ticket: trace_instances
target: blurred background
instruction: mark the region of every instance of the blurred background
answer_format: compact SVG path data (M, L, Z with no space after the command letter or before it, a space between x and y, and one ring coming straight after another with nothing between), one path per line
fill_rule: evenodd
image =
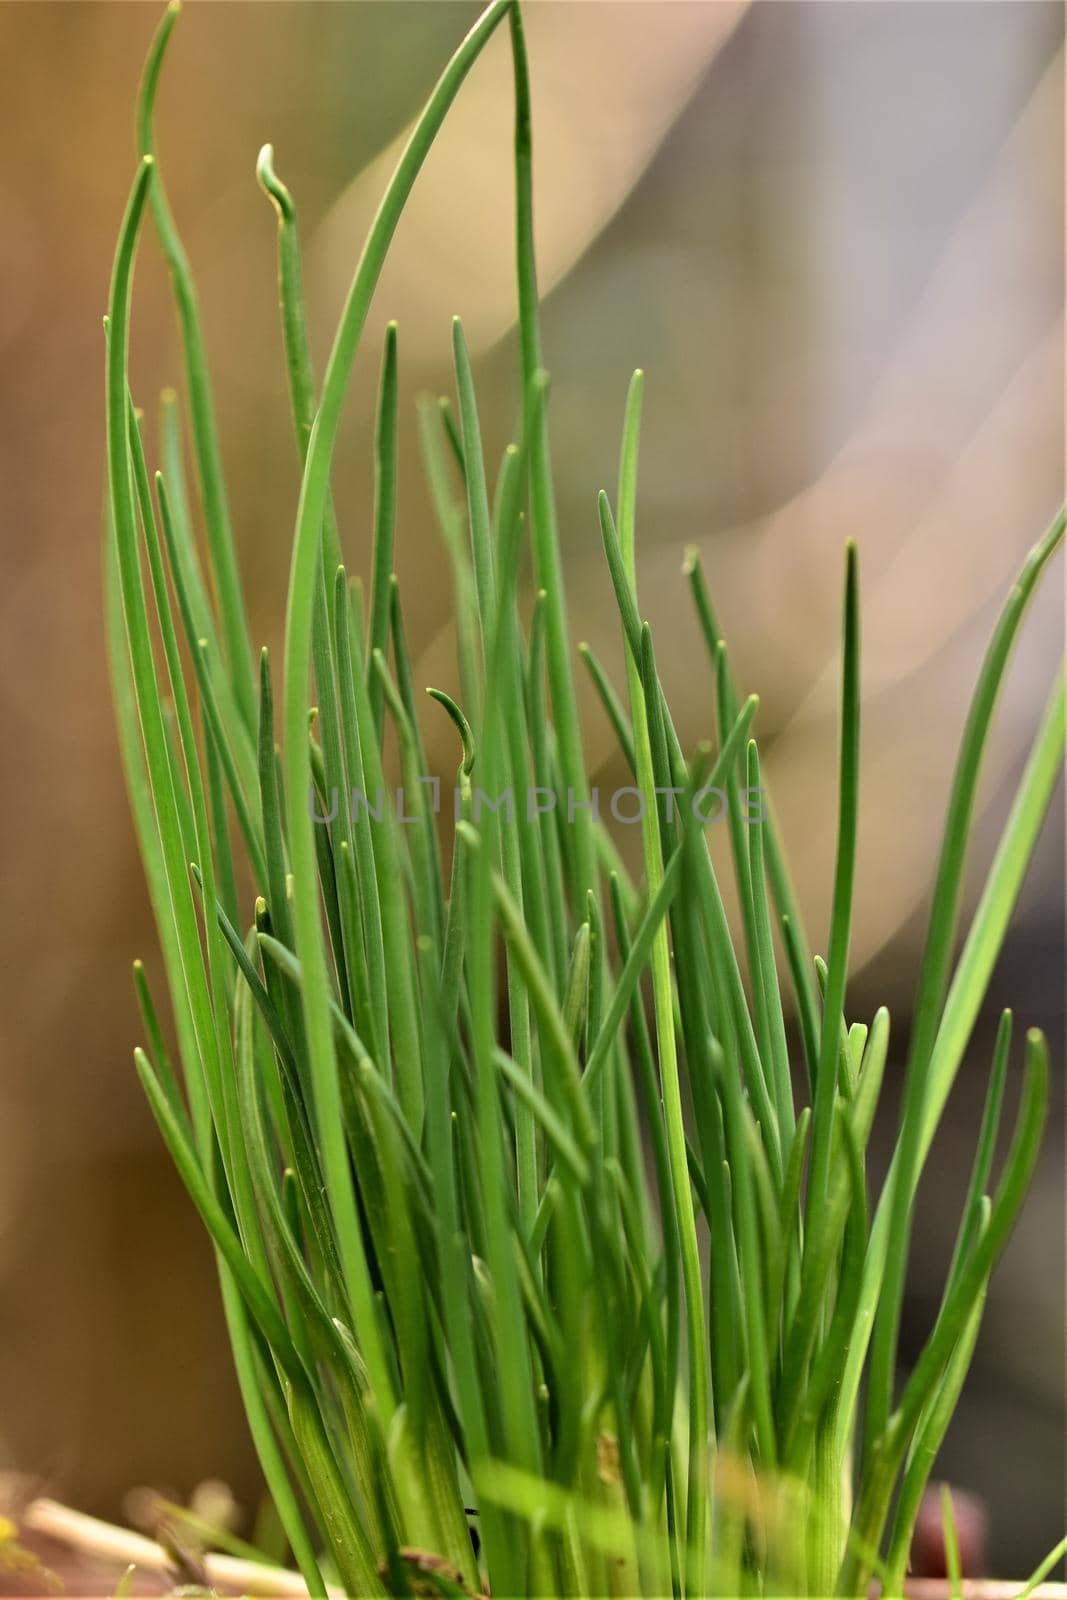
M865 750L852 1017L890 1005L896 1042L881 1124L882 1160L891 1139L925 906L955 748L985 640L1014 571L1063 498L1063 9L1044 3L568 3L528 4L546 358L572 628L618 672L622 654L593 511L596 489L613 486L626 382L637 364L648 373L639 514L640 586L685 742L713 729L711 687L680 570L687 545L700 547L743 684L762 694L758 728L812 936L824 945L833 854L837 636L844 539L859 540L863 577ZM154 4L11 4L0 5L0 692L4 913L0 926L0 1465L88 1510L121 1516L124 1492L146 1482L184 1496L206 1474L226 1478L247 1507L258 1495L206 1244L142 1102L130 1055L139 1033L128 966L135 955L159 971L114 739L104 658L100 572L104 307L114 239L134 165L133 108L141 62L161 9ZM231 496L256 641L280 643L297 478L277 317L273 214L252 176L266 139L301 209L312 329L320 369L366 225L403 131L477 8L455 3L193 3L176 31L158 104L159 156L200 286ZM1023 1576L1064 1531L1064 826L1058 795L921 1193L903 1350L913 1354L933 1318L966 1181L999 1005L1048 1030L1056 1064L1053 1117L1036 1186L994 1285L971 1379L938 1471L989 1503L992 1571ZM476 68L416 190L369 321L338 456L336 494L350 570L367 572L374 382L385 319L399 319L403 432L398 567L423 681L451 682L448 578L418 468L413 399L449 388L449 316L461 313L472 344L489 446L501 449L515 423L508 48L501 35ZM985 778L972 862L972 904L1064 646L1062 556L1034 604L1009 679ZM132 378L153 435L157 391L182 375L165 273L149 229L138 268ZM607 726L587 694L587 747L597 783L619 779ZM443 725L436 769L450 772L455 756Z

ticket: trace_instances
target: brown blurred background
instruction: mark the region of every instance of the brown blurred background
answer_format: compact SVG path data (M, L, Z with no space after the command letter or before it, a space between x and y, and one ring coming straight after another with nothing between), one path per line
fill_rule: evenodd
M595 490L612 485L626 380L636 364L648 373L640 502L642 598L687 741L710 731L709 684L679 569L687 544L700 545L744 684L761 692L760 731L813 935L824 940L834 827L835 667L842 543L858 537L865 588L865 762L853 1017L890 1003L897 1046L881 1129L888 1145L929 879L954 751L985 639L1012 573L1063 497L1063 11L1053 3L532 3L529 7L547 360L572 623L618 669L617 628L592 513ZM134 164L133 107L140 65L160 9L154 4L6 4L0 7L0 693L4 886L0 980L0 1466L25 1471L87 1509L115 1515L129 1486L150 1481L183 1494L208 1473L227 1477L252 1505L256 1479L235 1393L209 1253L143 1106L129 1055L138 1033L128 962L155 949L112 731L101 622L102 332L112 245ZM390 152L476 8L463 3L193 4L176 32L158 107L161 161L199 281L234 511L256 639L279 643L297 481L276 315L273 215L252 178L257 148L269 138L302 212L314 343L321 363ZM1059 797L923 1189L905 1328L905 1356L928 1328L954 1235L999 1004L1049 1031L1058 1068L1050 1136L1031 1200L995 1283L973 1373L940 1470L991 1503L993 1570L1022 1575L1062 1533L1064 1518L1063 821ZM375 305L349 408L336 486L350 568L368 570L369 429L381 326L398 317L405 415L398 568L425 681L449 681L448 583L417 468L412 399L448 387L449 314L461 312L473 344L488 442L502 447L514 420L507 50L501 37L478 66L423 177ZM988 765L973 860L977 889L1063 646L1062 557L1027 620ZM140 255L133 382L146 410L181 370L165 275L150 237ZM610 734L587 696L590 763L611 782Z

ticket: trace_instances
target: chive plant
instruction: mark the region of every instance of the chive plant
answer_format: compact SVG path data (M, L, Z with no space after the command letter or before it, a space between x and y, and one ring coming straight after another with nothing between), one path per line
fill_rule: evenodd
M846 1007L860 759L860 615L857 549L845 552L837 858L825 962L810 948L761 776L753 697L740 694L699 557L683 569L707 650L708 740L685 752L664 693L637 589L637 483L642 377L635 375L625 408L617 489L594 507L626 656L624 688L581 651L632 773L629 804L642 810L643 873L631 880L593 806L583 759L552 477L533 244L530 104L522 21L513 0L493 0L449 61L414 129L368 233L320 387L308 357L295 204L264 148L257 175L277 214L282 325L296 446L302 463L281 669L252 654L193 280L155 158L153 100L176 9L166 11L145 70L137 124L141 156L117 246L107 326L107 615L121 748L167 975L178 1066L139 963L134 972L146 1037L135 1064L164 1140L212 1239L242 1396L265 1479L310 1594L603 1595L863 1594L872 1575L899 1594L919 1501L966 1375L992 1271L1024 1198L1046 1117L1048 1054L1040 1033L1029 1032L1014 1132L994 1174L1014 1024L1002 1017L970 1184L940 1306L914 1369L897 1383L898 1332L916 1193L1057 777L1064 741L1063 680L1058 678L969 929L957 940L964 869L982 758L1008 659L1032 590L1064 534L1061 514L1022 566L982 665L956 765L911 1022L899 1136L882 1192L871 1196L864 1165L891 1036L887 1011L857 1020ZM368 593L343 568L329 482L348 378L394 229L427 152L477 55L498 27L511 33L521 389L516 443L488 464L463 329L452 325L456 403L426 404L419 419L425 469L454 575L460 694L417 695L392 558L397 496L397 328L386 329L377 416L373 565ZM151 477L127 367L134 253L149 216L170 269L182 336L195 496L185 485L179 404L163 396L159 471ZM456 731L455 826L440 843L421 730L430 716L448 716ZM735 943L704 828L725 803L741 911ZM517 571L528 537L538 587L532 609L520 603Z

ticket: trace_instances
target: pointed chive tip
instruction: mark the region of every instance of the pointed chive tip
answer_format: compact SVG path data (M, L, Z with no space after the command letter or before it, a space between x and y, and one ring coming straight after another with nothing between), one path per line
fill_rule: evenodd
M142 974L144 969L142 958L135 958L133 962L133 970L135 974Z

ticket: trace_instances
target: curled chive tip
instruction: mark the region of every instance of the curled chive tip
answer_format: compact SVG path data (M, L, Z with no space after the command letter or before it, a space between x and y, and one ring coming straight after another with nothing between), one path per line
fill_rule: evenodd
M266 143L260 150L256 164L256 176L264 192L273 202L278 212L280 222L284 224L292 221L295 216L295 205L290 191L278 177L274 168L274 153L272 144Z
M470 724L463 711L451 696L444 691L433 687L427 687L426 692L429 696L442 706L458 730L463 745L463 756L461 771L464 776L469 776L473 768L475 760L475 740Z

